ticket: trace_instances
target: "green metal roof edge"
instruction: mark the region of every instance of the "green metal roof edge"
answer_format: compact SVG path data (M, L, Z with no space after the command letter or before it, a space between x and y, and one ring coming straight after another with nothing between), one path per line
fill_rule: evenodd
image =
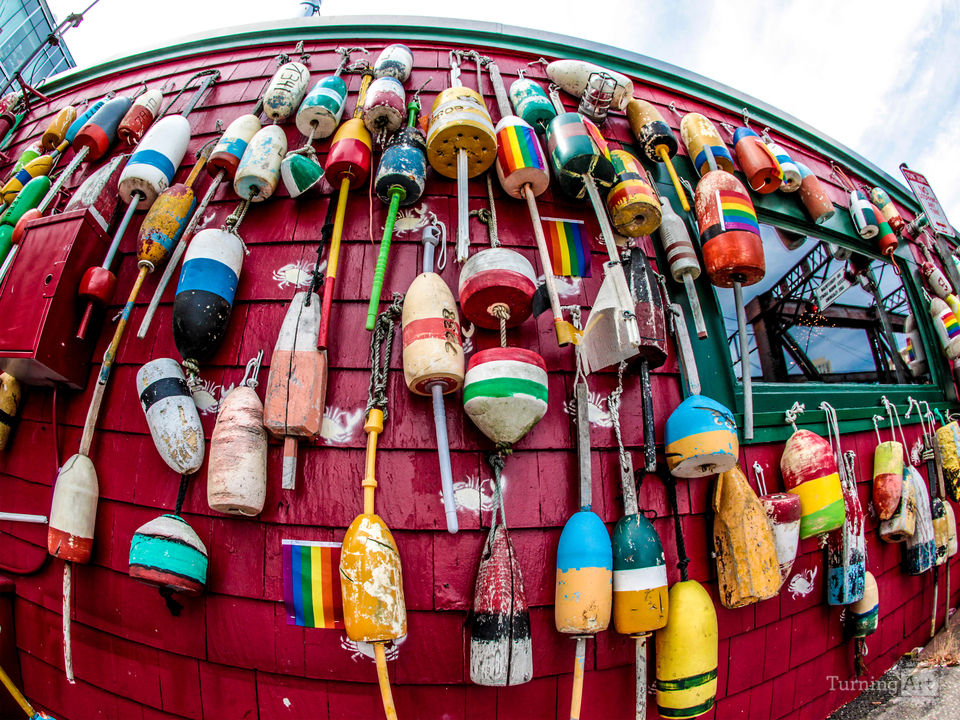
M916 199L904 185L855 151L819 132L809 125L755 98L693 72L641 54L586 40L516 26L460 19L400 16L321 16L254 24L187 36L168 45L109 60L97 65L61 73L43 84L43 91L52 93L113 73L137 68L147 63L181 57L195 51L232 49L273 43L333 38L357 40L367 38L464 44L473 43L504 49L589 60L647 82L709 102L739 115L742 108L748 108L752 120L792 138L852 171L870 184L880 186L915 213L921 212Z

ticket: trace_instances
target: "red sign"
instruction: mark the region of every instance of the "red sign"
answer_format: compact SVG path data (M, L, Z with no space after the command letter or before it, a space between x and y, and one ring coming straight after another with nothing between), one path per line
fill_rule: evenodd
M921 205L931 227L936 233L952 237L956 237L955 233L947 218L943 209L929 183L924 175L909 169L904 163L899 167Z

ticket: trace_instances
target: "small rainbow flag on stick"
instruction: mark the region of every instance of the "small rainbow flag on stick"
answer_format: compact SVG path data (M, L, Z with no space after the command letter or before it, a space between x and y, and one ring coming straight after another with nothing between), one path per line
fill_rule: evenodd
M557 276L574 277L591 277L591 258L585 226L583 221L543 217L542 221L550 252L553 274Z
M282 565L284 589L284 600L288 624L316 628L344 628L339 571L341 544L334 542L320 542L282 539Z

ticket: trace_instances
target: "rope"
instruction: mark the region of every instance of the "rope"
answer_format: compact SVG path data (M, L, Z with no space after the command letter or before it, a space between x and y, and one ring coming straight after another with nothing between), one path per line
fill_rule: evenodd
M486 454L487 462L493 472L493 484L494 488L493 505L490 528L485 545L485 552L488 557L492 551L492 546L498 523L497 519L499 514L499 524L506 526L502 484L502 473L505 466L505 461L502 452L497 451Z
M366 409L367 414L372 409L380 409L383 413L384 422L387 418L387 385L389 370L390 356L397 323L401 316L403 296L395 292L390 306L379 314L371 338L370 348L371 366L371 372Z
M805 405L796 401L792 407L785 412L785 421L792 426L794 432L798 431L796 423L797 417L805 411Z
M677 565L683 582L689 579L687 569L690 561L687 556L683 537L676 492L676 481L672 476L668 475L664 479L664 483L673 512L674 518L678 561Z
M637 495L636 486L628 487L627 482L635 483L631 469L632 464L623 442L619 411L622 404L623 384L623 375L627 365L626 361L621 361L618 367L618 385L607 398L607 411L613 427L618 447L618 454L621 470L621 481L623 485L622 490L624 498L625 513L629 515L638 511L638 507L628 507L628 505L637 505Z
M877 438L878 444L882 444L882 440L879 431L878 422L882 422L883 417L879 415L874 415L872 419L876 434Z
M497 218L493 190L493 186L491 176L492 172L487 172L486 177L486 181L489 209L488 217L480 216L481 221L487 223L490 245L494 248L499 248L501 244L498 237L497 226Z
M239 226L245 217L251 203L252 199L256 193L255 189L251 190L250 198L243 200L233 212L228 216L224 222L224 229L238 237L243 245L245 253L249 255L249 252L239 235L238 230Z
M183 474L180 481L174 514L180 516L185 499L189 477L189 475Z
M496 303L491 306L489 313L499 319L500 329L500 343L502 348L507 347L506 336L507 329L506 324L511 315L508 306L503 303Z

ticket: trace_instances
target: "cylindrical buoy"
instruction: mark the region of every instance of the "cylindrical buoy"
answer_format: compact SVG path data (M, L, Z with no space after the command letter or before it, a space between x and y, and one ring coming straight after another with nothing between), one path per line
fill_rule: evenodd
M497 149L496 172L503 188L512 197L521 199L523 187L528 184L536 197L545 191L549 184L549 170L547 161L533 127L522 119L515 116L506 116L499 121L496 127Z
M300 62L292 61L284 64L277 70L264 92L262 97L264 114L276 123L282 122L298 108L304 96L310 77L310 73L307 67Z
M892 517L900 503L902 488L903 462L903 446L897 441L887 441L878 444L874 454L873 479L873 503L878 515L881 520L886 520Z
M390 77L395 79L402 83L406 82L411 75L414 60L412 51L404 44L397 43L389 45L383 49L374 64L374 73L377 78Z
M864 515L857 492L855 480L848 475L842 481L845 518L841 528L828 534L825 569L825 581L827 602L831 605L848 605L862 598L864 590L866 559L866 549L864 531Z
M712 283L720 287L730 288L736 281L746 286L760 281L765 273L765 261L758 223L753 205L744 187L736 177L729 173L714 171L705 173L698 184L695 195L696 212L705 267Z
M96 160L104 156L108 151L116 136L118 125L131 106L131 99L120 96L109 99L88 118L85 124L81 127L72 140L72 145L75 151L79 151L83 148L88 148L87 161Z
M889 224L876 207L872 206L875 213L879 221L878 228L878 233L875 239L878 251L884 256L891 257L898 245L898 239L894 234Z
M396 131L403 125L406 114L406 97L404 89L400 82L394 78L388 76L375 79L369 87L363 104L362 119L366 128L375 135L387 135Z
M254 387L239 385L221 402L211 439L207 481L207 502L212 510L232 514L255 516L262 511L266 494L267 474L267 438L264 426L264 408Z
M616 181L607 194L606 202L613 226L619 233L628 237L637 237L651 234L660 226L662 214L660 205L654 191L647 182L645 173L636 158L622 150L612 150L610 154L616 175Z
M591 175L599 186L608 187L612 185L616 177L606 141L592 122L577 113L564 113L552 119L547 129L547 152L562 191L573 198L583 198L586 192L583 176L587 174Z
M13 227L18 223L25 213L37 207L49 190L52 184L48 175L39 175L32 178L23 186L0 219L0 224ZM5 253L0 250L0 261Z
M129 573L131 577L151 585L187 595L197 595L202 592L206 582L208 555L206 547L190 526L179 515L165 514L152 520L138 528L132 538L129 555Z
M7 446L14 423L21 398L21 391L20 384L16 378L3 371L0 375L0 451L4 450Z
M261 122L254 114L243 115L232 121L213 149L207 164L208 173L215 176L223 172L225 177L232 180L235 176L238 167L250 142L261 128Z
M716 611L709 595L701 584L692 579L674 584L669 591L670 612L666 626L656 633L656 692L658 711L663 718L693 718L710 711L714 705L717 688L718 646L718 627Z
M830 220L835 215L835 208L818 177L803 164L796 163L801 176L801 182L798 194L807 212L816 224L822 224Z
M734 166L732 157L716 128L710 120L698 113L688 113L682 118L680 126L682 141L695 168L701 177L713 170L722 170L729 173L734 173Z
M934 496L931 501L931 511L934 535L935 558L934 565L943 565L947 560L947 554L950 534L949 521L946 510L946 503L938 497Z
M905 478L909 475L909 480L913 487L916 497L916 523L914 533L905 540L904 569L908 574L917 575L927 571L933 566L935 558L935 541L930 499L924 479L914 467L907 465L904 470Z
M149 209L138 232L138 267L146 267L149 273L166 262L185 229L196 206L196 198L191 186L183 183L177 183L164 190ZM193 173L199 172L199 167Z
M879 222L878 213L861 190L850 191L849 200L849 212L857 232L863 239L873 239L879 233Z
M772 141L767 143L768 150L773 154L779 165L783 175L783 179L779 189L784 192L794 192L800 189L802 177L798 167L782 147L778 144Z
M952 361L960 357L960 325L957 318L945 301L937 297L933 297L930 302L929 311L942 349L947 358Z
M677 477L699 477L730 471L738 462L739 444L736 424L732 411L709 397L701 395L691 395L676 408L667 420L664 430L665 455L670 473Z
M106 103L107 99L105 98L91 104L85 109L83 113L78 114L75 120L70 124L64 137L72 145L75 138L78 133L96 112Z
M333 134L341 120L348 92L346 84L340 75L329 75L321 78L304 98L296 114L296 124L298 129L305 137L309 137L312 131L315 139L326 138Z
M31 162L39 158L43 155L43 150L41 142L37 141L30 144L20 155L17 161L14 165L11 171L11 177L17 174L23 168Z
M411 284L404 299L402 320L403 356L404 380L412 393L427 396L432 395L431 386L440 383L445 394L458 390L464 382L464 356L460 338L460 326L455 300L448 286L437 273L425 272L417 276Z
M707 337L708 333L694 281L702 274L698 257L686 223L673 209L669 198L660 195L661 211L661 223L659 229L659 237L667 258L671 276L675 281L683 284L689 301L698 337L702 338Z
M68 130L77 117L76 109L71 106L66 106L57 113L48 125L41 138L41 144L44 150L50 152L55 150L66 138L66 134Z
M774 152L765 144L757 133L748 127L738 127L733 134L734 151L738 162L746 177L750 188L756 192L763 194L771 193L780 188L784 180L784 173Z
M866 637L875 632L878 626L879 608L879 597L876 579L871 572L866 571L863 597L849 606L847 618L850 637L861 638Z
M616 84L612 99L611 108L622 110L633 95L634 86L631 80L622 74L585 61L566 59L551 62L546 67L546 73L561 89L577 98L581 98L586 90L590 76L597 73L604 73L610 76L615 80Z
M353 186L357 187L367 179L371 170L372 140L370 134L359 117L355 117L348 120L339 127L333 137L327 159L326 171L328 179L336 189L344 179L349 178Z
M680 148L675 135L660 113L652 103L633 97L627 104L626 113L631 129L650 161L664 163L684 211L689 212L690 208L688 199L671 160Z
M944 506L947 517L948 536L947 557L950 558L956 555L960 546L958 539L956 516L954 511L950 502L943 501Z
M835 458L830 443L811 431L799 429L787 441L780 462L780 468L787 491L800 497L802 510L800 533L800 538L807 538L842 527L845 515L844 499Z
M97 474L92 462L86 455L75 454L64 463L59 472L54 488L48 527L48 553L69 562L86 563L91 559L99 491Z
M458 294L464 315L469 321L487 329L498 329L501 323L492 308L499 305L506 308L509 316L506 320L506 327L515 327L529 317L532 310L531 302L537 286L537 276L531 263L521 253L501 247L484 249L473 255L464 263L460 273Z
M914 534L916 526L916 496L911 479L906 467L904 467L904 471L901 481L901 498L899 506L891 518L881 521L879 532L881 540L892 543L904 542Z
M456 178L458 174L458 155L461 150L466 154L467 178L473 178L490 168L496 159L497 143L494 127L482 96L474 90L464 87L452 87L439 93L432 106L427 137L427 157L433 169L447 178Z
M904 331L906 335L906 346L904 352L907 365L912 375L916 377L923 375L928 371L927 359L924 348L914 316L910 313L908 314L905 322Z
M234 298L242 267L244 253L242 241L235 234L223 229L205 229L195 235L186 252L176 293L173 311L173 331L175 343L184 360L204 361L215 352L226 333Z
M0 190L0 201L10 205L16 198L22 189L34 179L48 174L53 166L52 156L45 155L32 160L19 170L13 174Z
M136 376L138 394L156 448L168 466L181 475L192 474L200 468L204 457L204 435L198 412L179 363L169 358L158 358L142 366Z
M384 149L374 182L375 191L380 199L388 205L391 201L391 190L397 187L402 188L403 194L399 202L399 207L408 207L419 202L424 190L426 176L425 139L421 129L414 127L404 127L391 138Z
M894 233L899 235L901 231L904 227L905 223L886 191L878 187L873 187L870 192L870 202L880 210L883 217L886 219Z
M467 414L478 428L495 443L514 444L542 419L547 409L548 391L546 365L542 357L535 352L523 348L495 347L477 352L470 357L464 380L464 407Z
M127 162L119 180L119 190L125 202L131 202L138 192L144 197L139 206L143 209L149 208L160 194L169 187L184 156L191 134L189 122L185 117L178 115L170 115L161 119L148 130Z
M776 595L781 585L781 577L774 536L762 505L741 470L737 466L718 475L713 499L714 519L713 530L720 601L724 607L732 609L752 604Z
M666 626L669 610L666 564L662 543L653 526L644 514L639 513L628 515L619 520L613 531L613 622L618 633L630 635L652 632Z
M564 526L560 537L557 555L555 606L555 622L558 632L575 635L592 634L605 630L609 625L612 609L613 561L611 539L605 526L597 514L588 510L582 510L573 514Z
M133 104L122 119L117 131L119 138L129 146L136 145L153 122L159 112L163 97L161 91L155 89L145 91L134 100Z
M772 493L761 495L759 499L766 515L767 522L773 534L780 575L780 581L781 587L790 575L798 550L800 535L800 524L802 509L799 497L789 493Z
M947 493L954 502L960 502L960 425L954 421L937 429L936 436L940 451L941 461Z
M509 88L509 99L517 115L526 123L540 132L544 132L548 124L556 115L556 110L546 93L540 85L532 80L521 77L514 81Z
M271 197L279 181L281 163L287 151L287 142L285 132L278 125L269 125L261 129L253 136L244 152L234 177L234 190L240 198L258 203Z
M953 293L953 289L943 272L935 264L928 260L921 263L919 268L920 274L933 294L949 303L947 299Z

